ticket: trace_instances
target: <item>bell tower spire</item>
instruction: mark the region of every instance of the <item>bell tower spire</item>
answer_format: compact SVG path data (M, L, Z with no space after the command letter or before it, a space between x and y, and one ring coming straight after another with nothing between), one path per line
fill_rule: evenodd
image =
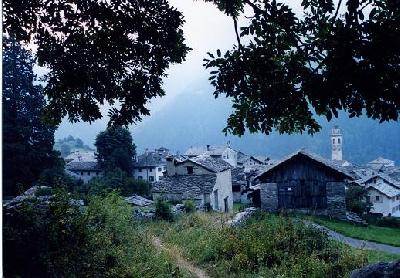
M340 128L336 125L332 128L331 132L331 136L332 156L332 160L340 161L343 160L342 154L342 150L343 138Z

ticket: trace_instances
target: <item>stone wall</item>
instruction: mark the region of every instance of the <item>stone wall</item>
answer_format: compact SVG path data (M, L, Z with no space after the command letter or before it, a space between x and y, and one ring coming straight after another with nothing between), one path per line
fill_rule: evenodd
M345 183L343 182L328 182L326 183L327 205L326 214L332 217L340 219L346 220L346 214L345 191Z
M262 183L261 182L260 187L261 208L261 209L272 212L278 210L278 194L277 183Z

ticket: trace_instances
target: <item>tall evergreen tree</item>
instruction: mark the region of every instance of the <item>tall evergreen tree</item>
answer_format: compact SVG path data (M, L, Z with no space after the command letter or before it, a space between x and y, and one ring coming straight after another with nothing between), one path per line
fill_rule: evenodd
M97 149L97 158L101 168L105 170L106 172L110 172L118 168L123 171L129 176L131 175L132 171L132 165L136 147L133 143L131 134L128 129L121 127L110 127L105 130L97 135L95 145Z
M49 168L58 160L57 153L53 151L54 137L55 128L47 126L41 120L42 110L46 103L41 86L33 84L35 77L33 73L33 59L30 52L21 48L20 44L14 40L5 38L3 50L3 93L2 97L3 107L3 194L8 195L13 195L18 193L18 187L22 190L30 187L35 180L37 180L44 169Z

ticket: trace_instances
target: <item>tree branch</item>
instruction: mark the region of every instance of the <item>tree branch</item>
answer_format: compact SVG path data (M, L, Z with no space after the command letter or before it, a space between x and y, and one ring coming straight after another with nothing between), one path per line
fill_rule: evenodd
M337 8L333 19L334 20L337 18L340 7L342 3L342 0L339 0Z
M233 16L234 26L235 31L236 35L236 37L238 44L239 51L241 51L242 46L241 44L240 37L238 32L237 19L235 16Z

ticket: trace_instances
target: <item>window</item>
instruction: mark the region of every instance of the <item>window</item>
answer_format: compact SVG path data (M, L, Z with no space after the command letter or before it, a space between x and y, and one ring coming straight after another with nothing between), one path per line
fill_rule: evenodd
M142 168L138 168L138 172L142 172Z
M342 143L341 142L341 139L339 137L338 139L338 144Z
M375 196L375 199L378 203L380 200L380 196Z
M91 173L89 172L87 172L87 173L89 177Z
M151 168L150 167L149 172L152 172L153 169Z
M194 172L193 166L187 166L187 174L193 174Z
M138 176L138 180L143 180L143 177L142 176Z
M84 172L81 172L80 175L83 176L84 174Z
M149 176L149 181L152 182L154 181L154 176Z
M335 138L332 139L333 144L335 144Z
M159 166L158 171L161 172L162 170L161 166L160 168Z

